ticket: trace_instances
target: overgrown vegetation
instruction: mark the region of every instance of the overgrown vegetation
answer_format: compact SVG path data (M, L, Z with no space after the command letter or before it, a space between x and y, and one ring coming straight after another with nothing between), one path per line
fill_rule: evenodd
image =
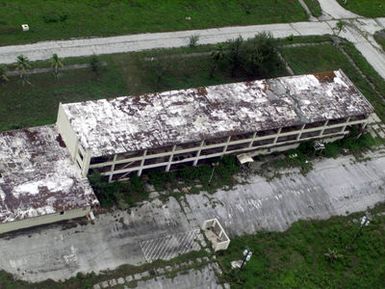
M187 47L175 49L168 49L140 52L64 59L66 66L74 64L88 64L91 68L75 69L61 73L58 81L52 81L51 73L28 74L28 81L31 85L21 86L16 76L9 76L9 82L2 81L2 86L0 92L0 130L4 130L30 126L42 125L55 122L59 101L63 103L120 96L121 95L135 95L157 91L205 86L231 82L244 81L251 78L248 72L241 68L237 68L235 75L231 75L230 67L224 63L220 64L213 71L213 60L211 54L215 47L211 45L198 46L193 49ZM271 38L250 41L242 41L242 47L256 47L261 40L260 46L268 52L261 55L262 64L257 67L259 75L252 78L275 77L286 73L283 67L276 62L276 67L270 66L269 58L275 64L274 52L267 51L265 42L273 42ZM53 65L50 61L33 62L33 68L48 68ZM254 56L250 52L251 48L246 49L239 53L243 59ZM227 52L230 44L225 43L223 52ZM250 64L249 69L255 69ZM15 68L11 65L9 71Z
M139 0L119 1L111 0L57 1L53 0L43 1L34 1L14 0L12 1L0 1L0 45L27 43L44 40L63 39L78 37L105 36L139 33L199 29L227 26L306 21L307 15L297 0L241 0L216 0L212 1L202 0L161 1L155 0ZM22 33L20 25L26 23L30 25L30 31Z
M341 6L349 10L362 16L369 17L384 17L385 15L385 2L382 0L337 0Z
M374 215L375 211L384 212L385 206L381 205L374 210L369 225L360 231L360 219L364 213L358 213L345 217L336 217L322 221L300 221L292 225L290 229L282 233L261 232L255 235L238 237L232 237L229 250L218 253L217 257L224 271L224 281L231 283L231 288L238 289L254 289L258 288L275 289L317 288L330 289L340 288L349 289L363 289L384 288L385 272L385 215ZM242 270L231 270L229 262L242 259L242 253L245 248L250 248L254 254L251 259Z
M339 140L335 142L326 144L325 149L322 154L323 156L328 157L336 158L338 156L342 154L353 154L358 160L362 157L364 153L379 146L384 144L384 140L379 138L374 138L368 133L359 136L353 131L352 133L343 139Z
M245 75L251 79L259 78L274 75L284 70L282 66L282 63L278 56L277 51L278 41L269 34L265 33L262 33L257 35L253 38L245 42L241 36L233 40L228 42L228 51L225 52L225 57L218 59L214 58L213 61L219 61L219 65L215 63L213 64L217 66L230 67L231 77L236 77L240 75Z
M299 168L302 174L307 174L313 167L313 163L314 159L323 157L330 158L335 158L341 155L353 155L359 160L363 157L364 153L379 146L384 144L384 140L379 138L374 138L368 133L360 134L356 129L352 128L350 134L343 139L330 143L325 144L325 149L321 151L316 151L314 148L314 142L304 142L296 149L281 153L281 158L277 158L264 165L264 169L274 169L276 170L290 168Z
M102 176L95 174L89 177L91 183L97 196L101 203L101 206L107 208L115 206L121 209L125 209L149 198L149 192L148 187L151 186L158 192L162 192L166 198L173 196L177 198L186 194L204 192L214 192L218 189L230 188L240 180L236 178L241 168L235 156L229 155L215 161L209 161L196 167L188 165L181 166L177 171L165 172L163 169L146 172L140 177L134 176L127 182L119 182L109 183L103 180ZM350 133L347 137L332 143L325 144L325 149L321 151L316 151L314 147L314 142L310 141L301 143L298 148L279 154L279 158L272 158L263 156L257 157L257 161L263 161L262 174L266 172L273 172L272 176L265 175L265 177L276 177L280 175L280 170L290 168L299 168L301 173L306 174L313 168L313 161L317 158L335 158L340 155L345 154L354 155L358 160L368 151L384 144L384 140L379 138L374 138L368 133L360 134L356 129L352 128ZM247 174L247 169L243 171Z
M320 5L318 1L319 0L304 0L305 3L311 12L313 16L318 17L320 17L322 14L322 10Z
M108 183L98 174L94 174L89 177L92 186L100 202L102 207L108 208L115 206L121 209L126 209L141 201L147 200L149 196L148 186L153 186L157 192L164 192L165 197L173 196L178 197L188 193L198 193L202 191L213 192L219 188L230 187L236 183L234 176L238 173L240 168L234 156L226 156L216 162L204 164L195 167L186 165L175 171L168 172L162 171L153 171L147 172L140 177L132 176L129 181Z
M235 156L224 156L223 158L213 162L209 162L206 164L202 164L196 167L188 166L181 167L180 169L169 173L161 172L150 172L148 175L148 183L154 186L155 190L160 191L176 192L179 193L196 193L203 191L213 192L219 188L230 187L235 184L234 176L238 173L240 168Z
M100 202L101 206L107 208L115 206L121 209L126 209L131 206L138 202L148 199L149 193L145 189L144 183L142 179L136 176L131 176L130 181L124 182L115 182L109 183L103 179L101 175L97 174L89 175L89 179L94 191Z

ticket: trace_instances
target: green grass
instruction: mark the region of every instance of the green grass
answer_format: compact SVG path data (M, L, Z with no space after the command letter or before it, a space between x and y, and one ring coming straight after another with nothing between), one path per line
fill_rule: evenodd
M385 3L383 0L338 0L341 6L353 12L362 16L369 17L384 17L385 15ZM348 3L344 4L345 1Z
M0 1L0 45L27 43L44 40L65 39L77 37L105 36L138 33L198 29L215 27L303 21L307 20L307 15L297 0L210 0L170 0L166 1L150 0L128 0L124 1L106 0L61 1L49 0L45 1L33 0L29 1L19 0ZM21 32L20 25L28 22L31 30L27 32Z
M29 77L30 85L24 85L15 77L11 77L9 82L0 86L0 130L5 130L23 127L43 125L55 122L59 101L64 103L128 95L134 95L152 92L203 86L247 80L246 75L240 75L236 77L231 77L230 72L224 68L218 69L214 77L210 77L211 60L210 53L212 46L199 46L195 48L182 48L100 56L99 60L107 64L102 70L98 76L89 69L84 69L68 71L64 71L57 81L50 73L34 74ZM88 63L90 58L64 59L64 64ZM44 62L33 63L33 67L50 67L50 63ZM270 77L285 74L285 71L278 71L276 75ZM189 57L192 53L199 53Z
M235 156L225 156L217 161L214 166L209 163L199 165L198 167L186 166L178 170L169 173L161 172L152 172L148 173L148 182L154 186L157 191L167 191L171 194L174 189L178 189L184 195L183 188L188 188L188 193L198 193L202 191L212 192L217 190L219 188L230 187L236 183L234 176L239 172L240 167Z
M304 1L311 12L313 16L318 17L320 17L322 14L322 10L320 5L318 1L319 0L304 0Z
M20 81L15 77L11 77L9 82L0 87L0 130L41 125L55 122L57 108L59 102L73 102L104 97L110 97L118 95L125 91L125 84L121 74L118 71L112 64L101 77L97 77L87 69L73 71L64 74L59 80L55 80L53 76L49 73L30 75L29 80L32 85L22 85Z
M272 177L278 177L281 169L298 168L302 174L306 174L312 170L313 166L313 162L315 159L324 157L329 158L335 158L343 154L347 154L355 156L357 160L363 159L364 153L370 150L375 149L384 144L384 140L379 138L374 138L368 133L363 134L358 139L358 132L353 129L348 136L340 140L330 143L325 144L325 150L316 152L313 146L313 142L302 142L298 148L279 154L280 157L271 160L265 163L262 168L263 171L270 171L270 168L274 169L274 174ZM259 160L265 160L262 156Z
M331 44L321 44L323 45L291 48L282 48L282 54L296 74L301 74L326 71L342 69L373 105L379 117L383 120L385 120L385 102L370 86L367 80L366 80L359 75L353 65L349 63L346 57L338 48ZM385 95L385 83L384 81L367 62L359 52L349 43L345 43L341 45L354 60L357 65L360 69L368 78L375 85L376 89L381 95Z
M336 217L323 221L300 221L294 224L288 231L281 233L262 232L252 236L233 237L228 250L216 255L225 273L224 280L230 283L232 289L320 289L365 289L384 288L385 272L385 216L375 216L367 227L363 229L361 234L355 239L356 235L359 231L359 219L363 216L363 212L346 217ZM230 269L230 262L241 259L244 248L251 248L253 255L242 271ZM324 255L330 250L335 250L341 257L332 262ZM383 212L385 207L376 208Z
M378 44L380 44L380 47L381 45L383 49L385 52L385 30L383 30L376 32L374 35L374 37Z

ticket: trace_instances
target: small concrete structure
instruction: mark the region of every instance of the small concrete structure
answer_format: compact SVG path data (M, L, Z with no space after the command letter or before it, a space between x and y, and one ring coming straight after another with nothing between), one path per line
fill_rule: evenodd
M230 244L230 240L223 228L219 222L215 217L214 219L206 220L203 225L202 228L206 237L212 245L213 250L216 252L220 250L226 250Z
M29 31L29 25L27 24L22 24L21 27L22 27L22 31L25 32Z

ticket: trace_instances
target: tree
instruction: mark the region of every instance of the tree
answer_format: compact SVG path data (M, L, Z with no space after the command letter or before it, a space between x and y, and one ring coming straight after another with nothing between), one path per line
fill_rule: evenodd
M332 30L337 30L337 31L336 35L339 36L339 35L344 28L346 24L343 20L339 20L336 24L335 28Z
M236 73L236 71L240 68L241 64L241 47L243 43L243 39L240 35L238 38L229 41L229 53L228 57L230 62L231 68L231 76L234 77Z
M189 47L191 48L195 48L197 46L199 39L199 35L191 35L189 38Z
M94 72L97 76L99 73L101 68L101 64L100 61L96 55L93 55L90 60L90 67L92 72Z
M273 38L271 34L264 33L260 33L250 40L243 43L241 47L241 64L242 68L249 77L267 77L274 76L279 68L280 70L282 64L277 52L277 41Z
M4 83L9 81L9 79L7 75L7 67L4 65L0 65L0 83Z
M60 59L56 53L52 55L51 60L51 67L53 68L53 72L57 80L59 73L59 69L63 67L63 63L61 59Z
M216 50L211 51L210 55L212 60L212 65L210 71L210 77L214 77L213 76L218 67L219 63L225 59L226 55L225 49L223 44L218 44L215 49Z
M25 83L31 84L30 83L26 78L27 71L31 68L31 65L29 60L26 56L22 55L19 55L17 58L16 67L19 73L19 76L22 82L23 86L24 86Z

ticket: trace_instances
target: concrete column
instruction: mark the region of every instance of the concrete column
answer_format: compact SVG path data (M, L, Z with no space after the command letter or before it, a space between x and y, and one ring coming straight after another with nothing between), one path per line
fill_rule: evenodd
M171 165L175 149L176 149L176 145L174 145L172 151L171 155L169 156L169 160L165 170L167 172L169 172Z
M231 136L229 136L223 150L223 154L224 153L226 152L231 139Z
M137 173L138 176L141 176L142 173L145 160L146 160L147 150L144 150L143 157L141 161L140 168Z
M275 146L277 143L277 141L280 135L282 128L279 128L278 133L277 133L273 143Z
M200 147L196 155L196 157L194 161L193 166L196 166L198 163L199 159L202 149L203 145L204 147L205 142L203 139L200 144Z
M350 117L349 116L345 123L345 125L344 125L342 130L340 131L345 131L347 126L348 126L348 125L350 121Z
M87 177L89 169L91 157L91 153L88 149L86 152L85 150L85 155L83 157L83 162L82 175L85 177Z
M306 125L305 124L303 125L302 126L299 132L296 140L299 141L303 132L303 130L304 130Z
M249 148L251 148L254 141L256 137L257 133L255 132L253 135L252 139L249 145Z
M329 120L325 120L327 121L325 122L320 134L320 136L323 136L324 134L325 129L326 129L329 122Z
M110 169L111 175L110 173L109 178L108 182L111 183L112 181L113 173L115 169L115 164L117 157L116 153L113 158L113 159L112 163L113 162L111 166L111 171Z

